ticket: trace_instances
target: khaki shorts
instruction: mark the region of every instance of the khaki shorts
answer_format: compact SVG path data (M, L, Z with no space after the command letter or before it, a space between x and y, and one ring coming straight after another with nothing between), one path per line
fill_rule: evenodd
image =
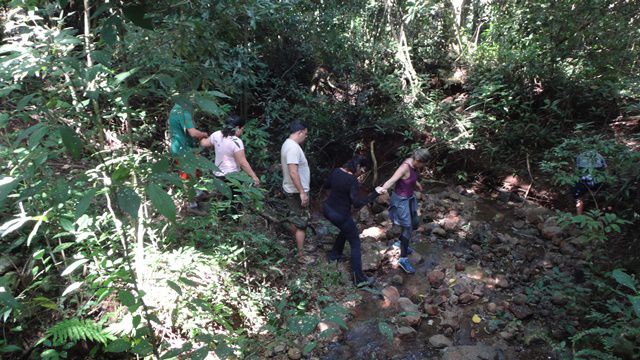
M288 209L287 212L286 221L294 225L297 229L305 230L308 224L310 217L310 212L308 206L304 208L301 206L299 193L285 193L286 197L286 201Z

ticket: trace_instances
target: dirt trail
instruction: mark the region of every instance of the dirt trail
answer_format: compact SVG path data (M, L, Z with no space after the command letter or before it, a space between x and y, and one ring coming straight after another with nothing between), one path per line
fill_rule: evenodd
M348 329L325 344L318 357L324 359L549 359L555 357L545 340L566 340L567 332L559 327L557 321L573 321L566 313L565 307L576 299L562 298L553 288L573 279L583 259L576 239L569 237L556 224L549 210L525 203L514 195L480 196L461 188L430 189L419 201L425 223L414 234L411 259L418 271L414 275L406 274L395 265L400 250L391 246L397 235L387 219L385 198L360 211L357 218L362 231L364 268L377 277L376 290L359 292L361 301L345 304L350 310ZM329 249L332 237L328 235L318 239L319 248ZM393 333L390 339L380 329L386 325Z

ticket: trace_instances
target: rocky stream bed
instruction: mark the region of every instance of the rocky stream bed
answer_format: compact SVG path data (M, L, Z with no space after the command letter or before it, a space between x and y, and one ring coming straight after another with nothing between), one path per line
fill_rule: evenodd
M412 246L415 250L410 258L417 271L414 275L405 274L396 264L400 249L392 246L399 232L389 223L387 215L387 198L381 197L375 203L360 210L357 216L361 232L364 270L377 277L375 289L358 291L359 300L342 302L350 312L345 318L347 330L329 322L320 322L316 334L328 328L336 329L335 335L322 340L320 346L305 358L312 359L440 359L444 360L553 359L557 356L549 345L566 339L578 324L570 305L576 301L556 289L585 281L581 268L584 262L579 237L564 232L557 224L552 211L528 202L511 193L480 196L460 187L447 187L418 194L424 224L414 233ZM321 220L316 228L314 257L324 263L324 252L331 247L334 235ZM265 357L292 359L304 358L298 346L282 347L264 353ZM348 263L336 263L346 277L349 273Z

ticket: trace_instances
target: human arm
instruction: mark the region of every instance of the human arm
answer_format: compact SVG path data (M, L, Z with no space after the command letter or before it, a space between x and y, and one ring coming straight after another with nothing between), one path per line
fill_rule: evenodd
M260 180L252 169L246 158L244 148L233 153L233 156L236 162L253 180L256 186L260 186Z
M188 129L187 128L187 133L192 137L196 139L200 139L207 138L208 136L208 134L197 129L193 127ZM201 144L202 146L202 141Z
M199 143L200 143L200 146L205 147L212 147L213 145L212 141L211 141L210 137L204 137L206 138L202 138Z
M298 191L300 195L301 205L303 207L307 206L308 202L308 194L304 190L300 178L298 171L298 165L299 164L295 163L288 164L288 172L291 179L295 187Z
M406 163L402 163L398 168L391 177L391 178L384 183L380 188L385 192L386 192L400 179L409 171L409 167Z
M377 192L373 192L368 195L364 197L360 196L360 190L358 181L354 177L350 190L350 195L351 203L355 208L359 208L374 200L379 194Z

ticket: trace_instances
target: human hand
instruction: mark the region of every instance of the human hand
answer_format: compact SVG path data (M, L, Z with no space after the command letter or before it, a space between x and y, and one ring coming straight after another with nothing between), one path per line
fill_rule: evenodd
M304 192L302 192L300 193L301 207L305 207L308 205L309 201L308 193Z
M254 182L254 184L257 188L260 184L260 179L256 176L255 176L252 178Z
M382 194L387 193L387 190L381 186L379 186L375 188L375 190L378 194Z

